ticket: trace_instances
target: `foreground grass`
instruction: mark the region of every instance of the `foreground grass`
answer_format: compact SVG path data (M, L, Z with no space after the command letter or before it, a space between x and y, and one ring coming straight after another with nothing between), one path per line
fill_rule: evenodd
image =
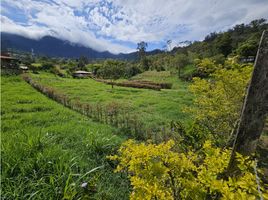
M124 138L116 135L117 130L105 125L93 122L87 118L56 103L39 93L32 88L19 77L1 77L1 154L2 158L1 165L1 195L2 199L127 199L128 195L128 183L125 177L113 173L112 168L105 157L113 153L118 145L120 145ZM82 182L89 184L84 190L81 186Z
M36 80L45 85L50 86L69 96L72 100L78 99L84 103L100 103L103 105L113 102L119 103L119 104L130 107L130 114L137 117L142 121L146 123L146 126L155 128L159 127L163 124L166 124L173 120L178 121L189 122L190 119L188 115L182 112L183 107L192 104L192 98L187 89L188 84L179 80L176 76L171 76L169 72L145 72L143 74L133 78L134 79L160 81L169 82L173 83L174 87L173 89L169 89L158 91L143 89L128 88L116 86L111 90L111 86L103 83L97 82L91 79L83 79L61 78L49 73L34 74L30 75Z

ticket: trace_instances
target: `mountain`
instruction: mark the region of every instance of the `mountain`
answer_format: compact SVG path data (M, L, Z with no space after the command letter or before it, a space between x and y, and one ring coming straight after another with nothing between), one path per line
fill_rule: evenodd
M103 59L108 58L121 59L134 60L138 58L138 53L136 52L131 53L127 54L119 53L121 54L113 54L108 51L99 52L91 48L85 47L81 45L75 44L71 44L70 42L66 41L50 36L45 36L38 40L30 39L19 35L7 33L5 32L1 32L1 49L4 50L8 48L14 49L27 52L31 52L31 49L33 49L35 54L40 55L45 55L51 57L79 58L81 56L85 56L91 59ZM161 52L160 50L155 50L147 53L151 55Z

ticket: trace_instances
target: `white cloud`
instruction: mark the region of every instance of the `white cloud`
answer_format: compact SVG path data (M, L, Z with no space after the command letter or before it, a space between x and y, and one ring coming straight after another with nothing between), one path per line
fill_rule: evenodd
M27 26L16 23L12 20L5 16L1 16L2 31L14 33L26 36L31 38L38 39L46 35L51 35L64 40L68 40L73 43L78 43L83 45L94 49L100 51L104 51L108 50L113 53L126 52L130 52L134 50L111 42L102 38L96 38L93 32L88 30L88 24L83 16L75 16L73 8L65 5L59 4L50 4L39 2L35 2L27 0L22 0L19 2L15 2L13 5L17 7L15 8L26 9L27 12L25 12L28 18ZM79 4L71 4L77 6L81 4ZM32 15L31 11L36 12ZM27 5L25 7L22 5Z
M1 13L2 31L10 32L20 34L37 39L48 34L67 40L74 43L79 43L85 46L94 48L99 51L109 50L114 53L123 52L129 52L135 50L121 44L130 43L134 44L142 40L153 43L160 43L169 39L173 39L173 45L186 40L199 40L204 38L209 32L225 30L238 23L246 23L258 18L268 18L268 0L226 0L222 1L218 0L119 0L64 0L52 1L46 0L34 1L28 0L12 1L2 0L2 4L3 8ZM17 11L24 13L24 21L20 22L17 18L12 15L9 7L13 7ZM5 2L9 6L5 8Z
M26 37L38 40L44 36L49 35L51 34L49 30L50 29L44 28L40 29L40 27L34 25L29 28L28 26L22 26L15 23L11 20L8 18L4 16L1 16L1 30L6 32L15 33L19 35L22 35Z

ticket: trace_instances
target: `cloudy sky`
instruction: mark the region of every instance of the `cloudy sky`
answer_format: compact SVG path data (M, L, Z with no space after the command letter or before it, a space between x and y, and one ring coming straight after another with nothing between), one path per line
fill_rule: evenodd
M181 41L190 40L202 40L209 32L225 30L239 23L247 23L254 19L263 18L268 19L268 0L116 0L112 1L108 0L1 0L1 31L19 34L34 39L38 39L46 35L49 35L75 43L81 44L99 51L103 51L107 50L114 53L135 51L137 42L146 41L149 49L162 48L165 44L167 40L172 40L172 46L178 45Z

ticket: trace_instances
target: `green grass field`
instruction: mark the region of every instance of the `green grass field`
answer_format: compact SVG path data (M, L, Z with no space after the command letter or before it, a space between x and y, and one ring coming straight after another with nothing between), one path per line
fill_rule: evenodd
M161 72L153 71L146 71L142 73L135 76L130 79L133 80L145 80L152 81L158 83L164 82L171 83L172 83L172 89L175 90L187 90L188 83L187 85L187 83L180 80L177 76L170 73L170 71L159 71Z
M181 81L175 76L170 75L170 72L163 72L149 71L134 77L131 79L140 80L149 80L157 82L166 82L173 83L173 89L162 89L161 91L157 91L145 89L139 89L115 86L113 90L110 85L94 81L93 79L82 79L62 78L48 73L34 74L31 75L34 79L43 84L54 88L74 99L78 99L84 103L100 103L105 105L111 102L116 102L120 104L129 106L131 114L135 115L149 127L158 127L171 121L182 121L187 123L190 119L188 115L182 111L185 106L192 104L192 98L187 89L188 83Z
M114 153L117 148L125 138L117 134L117 130L109 126L93 122L89 119L49 99L35 90L20 78L20 77L1 77L1 179L1 195L2 199L69 199L127 199L129 194L129 185L126 179L123 175L113 173L112 165L114 164L107 161L106 156ZM40 76L42 77L53 80L52 84L61 83L65 83L67 88L71 85L77 84L79 80L63 79L59 79L52 76ZM81 183L88 183L87 189L82 189ZM66 91L71 94L75 91L75 87ZM86 96L80 89L83 99ZM81 85L88 83L81 80ZM93 95L86 94L91 97Z

